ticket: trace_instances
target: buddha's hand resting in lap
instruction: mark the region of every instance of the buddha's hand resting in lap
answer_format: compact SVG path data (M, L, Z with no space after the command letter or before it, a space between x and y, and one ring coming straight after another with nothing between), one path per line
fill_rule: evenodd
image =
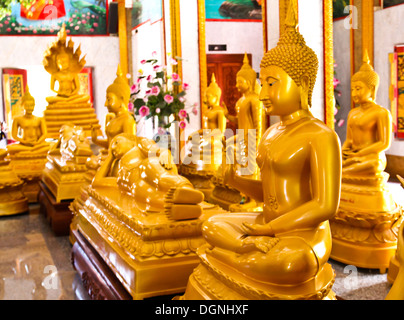
M256 236L246 236L242 241L242 246L238 252L239 253L245 253L257 250L263 252L261 253L266 253L270 251L279 241L279 239L278 238L262 236L254 237Z
M254 236L274 236L274 233L270 224L269 223L265 224L252 224L244 222L242 224L242 228L247 235Z

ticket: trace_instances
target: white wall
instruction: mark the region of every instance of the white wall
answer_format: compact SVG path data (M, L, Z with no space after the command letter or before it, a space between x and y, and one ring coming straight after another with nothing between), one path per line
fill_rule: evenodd
M50 43L55 40L55 37L47 36L25 36L13 37L4 36L0 38L0 68L24 68L28 70L28 83L32 96L36 98L37 108L45 110L46 105L39 105L45 103L41 98L44 94L38 90L44 90L45 94L49 92L50 85L49 76L42 66L43 56L45 51ZM76 48L81 43L81 50L83 55L86 55L86 65L94 68L93 78L94 104L100 124L104 127L105 117L107 111L104 106L105 100L105 93L108 86L114 81L119 60L119 41L117 37L113 36L97 36L91 37L77 36L72 38ZM40 82L33 74L40 75L43 70ZM2 117L3 107L0 112ZM0 97L2 102L2 91Z
M374 59L375 63L374 65L375 71L380 75L380 86L377 95L376 102L381 105L391 110L389 97L390 75L390 64L388 58L388 54L394 52L394 46L397 44L404 43L404 5L397 6L381 10L375 12L374 21ZM400 140L394 139L390 148L387 152L388 154L404 156L404 140Z

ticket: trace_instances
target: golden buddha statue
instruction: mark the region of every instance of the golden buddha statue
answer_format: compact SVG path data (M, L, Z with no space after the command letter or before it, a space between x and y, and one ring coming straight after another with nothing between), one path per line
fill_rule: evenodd
M103 148L108 150L112 138L121 133L128 133L136 135L136 123L133 115L128 110L128 106L130 98L130 88L127 81L123 75L120 67L118 65L117 76L113 83L107 88L105 105L109 112L106 117L105 129L106 139L101 139L97 136L98 132L98 128L93 126L91 134L93 142Z
M257 160L261 173L261 180L245 179L234 172L235 166L226 166L225 182L258 201L264 203L263 212L232 213L213 216L203 224L202 231L207 244L197 249L201 262L190 277L184 299L335 299L332 289L334 274L331 265L327 263L331 249L331 235L328 221L335 213L338 207L340 191L341 165L340 146L338 136L321 121L313 117L309 109L318 66L316 54L308 47L296 27L296 15L291 1L286 21L286 27L276 47L265 53L261 63L260 77L262 86L260 97L266 114L279 116L281 121L267 129L259 143Z
M97 171L91 184L82 190L81 194L74 200L71 206L74 216L71 226L72 242L75 242L77 231L84 235L101 255L111 269L115 272L127 291L136 299L181 292L185 290L188 277L198 262L195 251L204 241L201 235L202 222L213 215L224 211L215 206L202 202L204 198L203 193L193 187L189 180L179 175L170 151L166 149L162 149L152 140L127 133L121 133L112 138L107 156Z
M216 82L215 75L212 74L211 82L205 93L205 99L202 112L202 128L189 136L188 140L189 150L180 167L180 173L192 182L195 188L204 192L206 198L208 198L214 187L211 181L211 177L215 174L222 161L223 138L226 128L226 119L224 113L224 109L220 104L222 91Z
M7 150L3 149L0 149L0 216L18 214L28 212L28 200L25 196L22 191L22 187L24 183L16 174L13 170L9 165L10 161L6 158L7 154Z
M85 181L84 175L87 171L86 164L87 159L93 155L89 142L86 137L84 130L80 127L70 124L65 124L60 129L60 136L57 142L49 152L47 158L48 160L43 173L42 181L53 195L57 204L63 200L72 200L80 193L80 187Z
M397 273L392 286L385 300L404 300L404 224L401 225L398 235L398 241L396 257L397 258L398 268Z
M262 109L262 104L259 98L259 90L256 79L256 73L249 64L247 54L245 54L242 67L237 74L236 81L236 86L242 96L237 102L235 107L237 115L230 115L225 106L225 115L227 119L237 124L237 134L226 140L226 147L233 145L235 152L237 153L236 158L232 162L237 161L238 165L242 167L244 171L244 176L251 176L251 178L259 178L259 169L256 163L256 151L261 138L264 125L264 119ZM213 183L215 186L209 201L216 203L231 211L257 211L262 210L262 206L251 199L246 199L240 193L229 186L224 185L222 177L222 168L220 168L213 179ZM222 167L226 164L222 163ZM240 205L241 199L243 203Z
M352 99L357 106L349 112L347 124L347 136L342 148L342 180L340 206L338 212L331 221L333 240L333 248L331 256L335 260L361 267L379 269L382 273L388 268L389 262L396 249L397 241L397 232L402 220L401 208L394 202L393 197L387 185L388 175L384 170L386 166L385 150L390 147L392 136L392 117L388 110L376 104L375 100L380 78L370 65L368 55L365 52L363 64L358 72L354 74L351 80Z
M35 100L30 93L27 85L26 91L23 96L21 102L25 111L24 115L18 116L13 119L12 130L11 132L12 136L17 142L7 146L8 156L10 160L10 165L19 178L26 182L23 186L23 192L28 198L30 202L37 202L37 198L39 191L39 187L37 183L39 181L46 162L47 153L51 147L51 143L46 142L47 130L44 119L33 115L35 104Z
M80 85L78 75L83 68L86 62L84 57L80 58L81 53L80 46L74 51L74 44L72 40L66 41L67 36L64 23L59 32L57 38L47 49L44 56L43 64L46 71L51 74L51 90L57 94L56 96L47 98L48 105L44 113L45 118L48 131L48 136L57 139L60 127L65 123L70 122L76 125L82 126L85 131L87 136L90 135L91 126L97 126L100 128L95 112L90 103L90 96L86 94L79 94Z

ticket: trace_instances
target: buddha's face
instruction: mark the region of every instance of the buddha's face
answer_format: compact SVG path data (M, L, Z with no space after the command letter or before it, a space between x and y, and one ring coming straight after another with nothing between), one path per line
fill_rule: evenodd
M248 91L250 86L249 82L243 77L239 76L237 76L236 81L236 88L237 88L239 92L244 93Z
M64 53L57 55L56 62L57 66L61 71L68 70L69 68L69 56L66 54L62 54Z
M360 81L353 81L351 85L351 93L352 99L355 104L361 104L372 101L373 99L373 92L372 88L369 88L364 82Z
M300 109L301 107L301 97L299 88L291 77L282 69L276 66L270 66L261 69L260 74L260 80L262 87L260 94L260 100L262 101L264 109L267 115L286 116Z
M118 112L121 107L122 103L122 102L116 94L112 92L107 92L105 105L108 109L108 112L114 113Z
M119 159L131 149L134 147L134 142L122 136L118 136L112 141L111 146L111 151L114 157L118 159Z
M34 101L30 99L28 100L26 100L23 105L24 109L27 115L28 114L32 114L34 110L35 105L35 101Z
M206 95L206 103L208 106L209 107L213 107L218 104L219 100L218 102L218 96L210 92L207 92Z

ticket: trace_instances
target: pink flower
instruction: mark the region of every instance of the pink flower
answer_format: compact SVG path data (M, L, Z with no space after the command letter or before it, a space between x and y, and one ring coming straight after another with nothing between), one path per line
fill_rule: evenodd
M189 88L189 84L185 83L183 83L183 88L184 90L188 90Z
M95 22L93 25L94 27L98 27L98 23Z
M6 21L3 22L8 25L9 23L10 22L6 20Z
M176 73L172 73L172 80L175 81L179 81L180 79L179 75Z
M168 94L167 93L164 97L164 99L168 104L173 102L174 99L173 96L172 96Z
M334 107L334 117L338 112L338 108Z
M340 85L340 81L338 79L334 78L333 81L334 88L335 90L338 85L339 83Z
M195 105L192 109L192 113L195 115L199 114L198 113L198 110L196 106Z
M181 119L185 119L187 117L187 113L186 110L182 109L183 110L180 110L178 114L180 118Z
M141 64L145 64L146 62L146 60L144 59L140 61Z
M84 19L82 19L81 22L82 24L86 24L87 21Z
M131 102L129 102L128 106L128 110L131 111L134 109L134 104Z
M160 127L158 129L158 134L162 135L166 133L165 132L164 128Z
M180 129L185 129L186 125L186 122L184 121L180 121L179 125Z
M153 57L157 56L157 51L153 51L152 54Z
M146 79L149 83L152 79L152 76L150 75L148 75Z
M157 86L153 86L151 89L151 90L150 94L153 95L157 96L160 92L160 88Z
M181 96L181 97L178 98L181 103L183 103L187 100L185 98Z
M139 115L143 117L147 116L148 114L149 116L150 111L148 107L146 106L142 106L139 110Z
M136 83L132 85L131 88L131 94L137 93L135 92L138 91L138 86Z
M337 124L339 128L340 127L343 126L345 122L345 120L344 119L340 119Z
M174 59L172 57L170 61L172 65L176 65L179 63Z
M161 110L160 108L156 108L155 112L158 114L162 111Z
M154 67L153 65L153 70L158 72L159 71L160 71L162 67L159 65L155 65Z

